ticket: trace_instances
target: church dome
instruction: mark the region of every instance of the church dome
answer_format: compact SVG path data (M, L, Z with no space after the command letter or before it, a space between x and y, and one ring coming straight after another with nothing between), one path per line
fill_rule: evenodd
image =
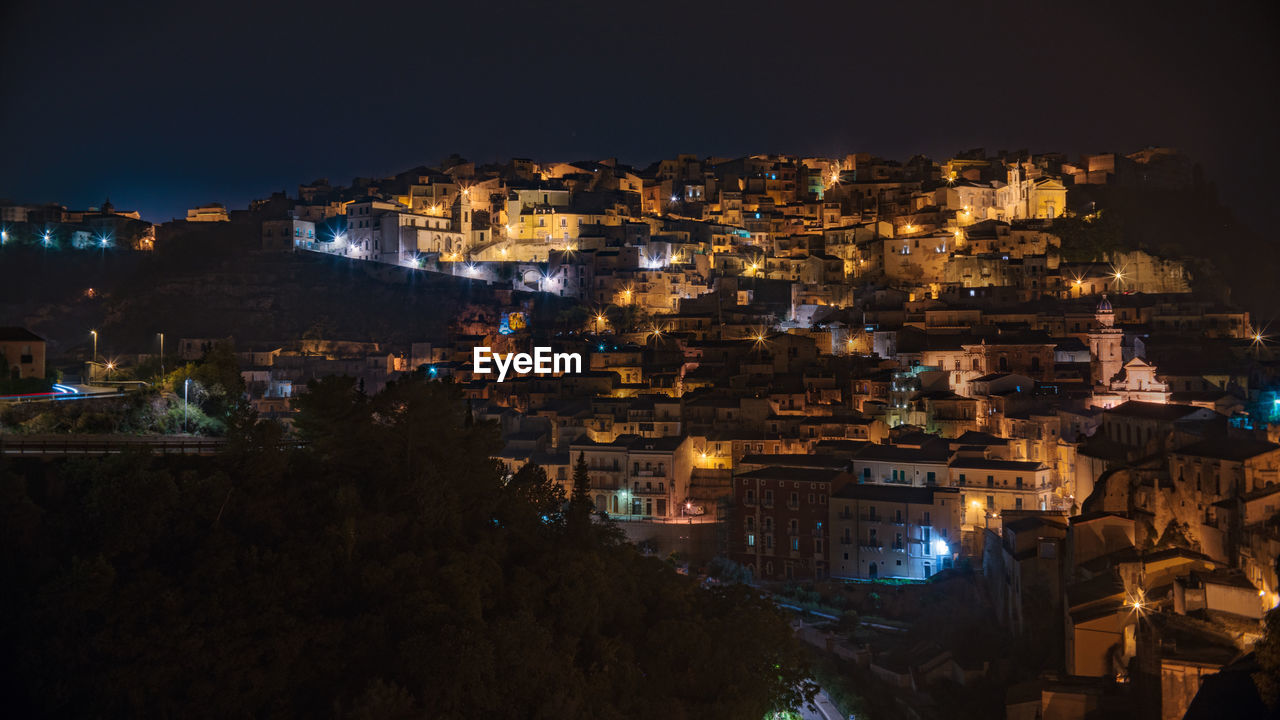
M1097 307L1096 313L1112 313L1113 309L1112 306L1104 293Z

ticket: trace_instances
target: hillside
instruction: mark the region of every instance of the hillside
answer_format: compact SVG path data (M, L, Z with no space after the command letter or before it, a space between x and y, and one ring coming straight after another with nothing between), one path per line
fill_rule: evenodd
M406 343L439 335L466 304L497 304L501 293L481 282L372 263L362 263L307 253L273 255L219 252L190 245L152 254L123 252L51 251L29 247L8 247L0 255L0 325L24 325L50 340L50 356L88 351L90 328L99 330L101 353L154 352L158 331L175 344L180 337L235 337L239 343L289 341L308 335L389 343ZM516 293L515 302L558 303L556 299Z

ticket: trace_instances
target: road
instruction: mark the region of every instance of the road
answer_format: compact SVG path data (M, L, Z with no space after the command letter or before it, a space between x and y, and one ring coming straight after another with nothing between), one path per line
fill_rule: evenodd
M818 693L815 697L813 702L800 710L801 716L806 720L845 720L839 710L823 690L819 689Z

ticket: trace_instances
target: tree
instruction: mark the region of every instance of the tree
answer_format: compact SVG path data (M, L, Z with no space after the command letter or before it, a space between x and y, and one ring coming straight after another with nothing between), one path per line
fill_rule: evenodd
M349 378L316 382L299 400L298 430L307 445L282 450L277 428L249 417L233 425L227 452L216 457L126 456L16 466L23 475L0 470L0 540L6 548L0 571L0 649L0 688L14 717L64 716L301 717L472 717L518 715L531 718L754 717L795 706L811 691L804 657L783 615L748 586L706 590L658 558L645 558L605 523L559 521L564 494L533 464L509 477L493 458L502 448L495 423L473 421L459 386L402 379L374 397L359 396ZM590 509L585 478L571 508Z
M568 519L571 524L579 525L590 522L590 514L594 507L589 492L591 485L589 470L585 457L585 452L581 452L573 467L572 486L568 511Z

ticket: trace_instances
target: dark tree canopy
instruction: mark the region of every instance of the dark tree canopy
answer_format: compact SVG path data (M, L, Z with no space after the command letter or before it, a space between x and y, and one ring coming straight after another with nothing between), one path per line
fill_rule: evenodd
M0 615L6 707L12 717L295 717L752 718L795 703L806 689L804 665L784 617L745 585L706 590L657 559L643 557L609 526L591 522L571 534L563 495L538 467L525 467L508 481L490 458L500 441L492 424L473 422L458 390L449 384L405 380L366 398L346 379L317 382L302 399L297 427L308 447L280 450L278 432L264 424L236 426L230 451L214 459L126 457L0 467L4 552Z

